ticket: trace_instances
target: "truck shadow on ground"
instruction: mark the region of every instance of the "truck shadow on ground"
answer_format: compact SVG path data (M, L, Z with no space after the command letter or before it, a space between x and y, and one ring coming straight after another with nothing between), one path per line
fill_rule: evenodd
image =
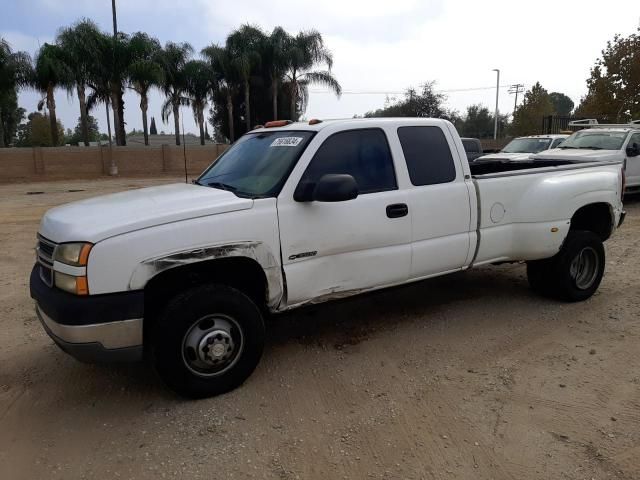
M457 273L421 281L411 284L372 292L330 302L304 307L290 312L272 316L267 321L267 350L275 350L292 342L340 349L346 345L354 345L365 340L377 332L401 328L407 324L418 321L424 324L434 321L443 312L456 316L456 306L477 304L495 296L496 291L500 292L500 296L526 302L539 298L528 289L524 265L505 265L501 266L484 267L470 271ZM459 318L462 322L470 320L466 318Z
M324 349L339 350L358 344L386 331L407 328L417 322L435 329L444 312L461 326L475 319L468 312L477 307L485 308L498 290L501 298L523 308L531 307L539 298L528 289L524 266L504 265L481 268L417 282L413 284L372 292L330 302L305 307L286 313L267 317L267 337L264 357L273 356L286 357L291 345L319 346ZM58 357L56 369L67 369L66 377L74 379L75 387L66 393L60 392L70 404L95 406L91 402L103 402L107 398L128 399L143 409L144 398L154 398L158 402L172 404L183 400L165 388L148 363L113 365L85 365L71 359L51 344L47 358L51 360L51 354ZM43 357L38 362L42 367L41 373L45 378L50 365ZM250 381L241 388L251 389ZM259 365L255 375L261 375ZM85 384L77 388L78 381Z

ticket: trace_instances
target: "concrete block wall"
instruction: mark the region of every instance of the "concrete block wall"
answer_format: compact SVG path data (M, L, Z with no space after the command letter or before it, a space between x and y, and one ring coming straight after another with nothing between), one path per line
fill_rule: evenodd
M153 176L184 172L185 154L188 174L192 176L199 174L219 156L229 145L213 144L202 146L188 146L185 153L182 146L163 145L159 147L132 146L71 147L0 148L0 181L5 183L18 180L38 180L73 178L94 178L109 175L112 158L118 168L118 174L122 176Z

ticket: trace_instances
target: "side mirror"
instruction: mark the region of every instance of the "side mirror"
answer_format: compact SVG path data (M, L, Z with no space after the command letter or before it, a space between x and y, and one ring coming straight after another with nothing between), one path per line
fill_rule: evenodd
M626 155L629 157L634 157L639 155L640 153L640 148L639 148L637 143L632 144L634 145L628 146L627 145L626 151Z
M305 181L300 182L294 193L294 200L298 202L308 202L312 201L329 202L339 202L353 199L358 196L358 186L353 176L346 174L327 174L322 176L317 183Z
M313 200L323 202L337 202L355 199L358 195L358 186L353 176L346 174L327 174L322 176L316 185L313 192Z

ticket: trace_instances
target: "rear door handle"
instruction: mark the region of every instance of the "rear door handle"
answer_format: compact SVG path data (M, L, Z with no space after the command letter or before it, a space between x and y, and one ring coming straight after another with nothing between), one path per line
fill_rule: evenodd
M402 202L397 204L391 204L386 207L386 213L388 218L397 218L406 216L408 213L408 206Z

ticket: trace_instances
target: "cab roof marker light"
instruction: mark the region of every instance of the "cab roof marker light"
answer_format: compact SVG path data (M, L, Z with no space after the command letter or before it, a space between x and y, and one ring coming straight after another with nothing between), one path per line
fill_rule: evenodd
M323 122L322 121L322 120L313 118L315 119L311 119L308 124L311 125L315 125Z
M276 120L274 121L270 121L265 123L264 128L269 128L285 126L294 123L290 120Z

